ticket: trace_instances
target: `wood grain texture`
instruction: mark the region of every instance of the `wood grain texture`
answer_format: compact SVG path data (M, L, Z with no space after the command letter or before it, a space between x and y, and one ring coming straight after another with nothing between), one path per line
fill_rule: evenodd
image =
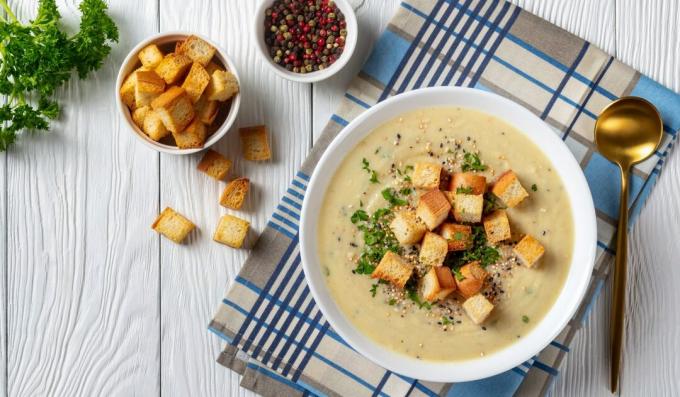
M248 253L246 249L236 250L211 241L219 216L228 212L250 221L253 230L247 244L253 244L311 146L311 86L289 82L277 77L258 57L250 34L256 5L252 0L196 2L188 3L182 0L161 0L161 30L183 30L205 34L224 48L234 61L241 80L242 101L237 126L264 124L269 127L274 160L260 163L243 161L238 133L234 127L214 148L235 162L230 177L245 176L251 179L251 190L242 211L227 211L219 206L218 199L224 185L195 170L201 155L183 157L163 156L161 160L161 205L174 207L195 222L200 230L192 236L187 245L179 246L163 239L161 243L161 326L162 348L161 369L162 395L169 396L238 394L243 392L238 386L238 377L214 362L223 344L206 327L225 291L225 287L236 275Z
M75 78L56 94L65 107L59 122L53 123L51 134L25 136L7 155L7 220L9 251L7 266L8 380L7 391L10 396L143 395L158 395L158 239L148 228L157 210L157 155L141 146L123 124L114 106L114 82L118 66L132 45L157 30L153 21L147 21L145 15L156 15L156 6L151 2L114 2L110 9L121 30L121 41L99 72L84 82ZM79 18L76 2L59 2L65 25L72 29ZM24 21L35 15L36 1L15 1L10 3Z
M680 245L677 238L680 234L680 151L676 149L669 158L659 181L630 237L629 244L629 268L627 312L621 389L624 396L656 395L661 396L680 396L680 362L677 353L680 348L680 313L677 308L677 303L680 299L680 266ZM680 19L680 4L676 1L657 1L617 0L616 28L617 54L622 60L676 91L680 91L680 35L677 30Z
M6 337L7 313L6 291L7 284L6 280L7 274L7 231L8 227L7 218L7 200L8 192L6 184L7 156L3 152L0 156L0 395L7 395L7 341Z

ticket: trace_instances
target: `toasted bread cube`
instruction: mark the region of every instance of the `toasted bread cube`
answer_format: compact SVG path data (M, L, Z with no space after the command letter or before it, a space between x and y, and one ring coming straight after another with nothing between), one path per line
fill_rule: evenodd
M425 224L429 230L433 230L443 222L447 218L448 214L451 209L451 205L445 195L440 190L430 190L421 196L416 210L416 214Z
M395 215L389 226L400 244L405 245L414 244L420 241L423 237L427 229L425 225L416 215L414 210L407 208L401 208L395 211Z
M248 178L237 178L228 183L223 192L220 198L220 204L227 208L236 209L240 209L243 204L246 195L249 189L250 183Z
M179 53L181 50L181 48L185 41L186 40L178 40L175 44L174 51L172 52Z
M207 129L205 125L196 118L186 129L178 133L173 132L172 134L174 138L178 148L182 149L195 148L200 148L204 145L207 135Z
M423 277L420 281L420 293L425 300L429 302L433 302L444 299L457 289L450 269L447 267L440 266L442 267L432 267Z
M199 63L204 66L210 62L216 51L215 47L199 37L192 35L183 41L176 49L177 53L186 55L194 61Z
M210 81L210 76L203 66L195 61L182 85L193 104L198 101Z
M215 62L210 61L205 67L206 71L208 72L210 76L217 70L225 70L224 67L223 67Z
M141 71L148 70L143 66L133 71L133 72L128 75L121 86L120 93L121 99L129 108L134 110L137 107L135 103L136 72Z
M490 314L494 307L494 305L490 302L481 294L476 294L476 295L469 297L462 305L466 313L471 320L476 324L482 324L487 318Z
M156 44L150 44L144 48L139 52L138 57L144 67L151 69L155 69L159 65L162 60L164 56Z
M459 251L466 250L472 247L472 236L471 227L468 225L463 225L451 223L444 223L440 228L440 235L448 242L448 251Z
M438 266L442 265L448 252L448 243L444 238L437 234L431 232L427 232L424 237L421 246L419 257L420 262L427 265Z
M134 110L132 113L132 117L133 121L138 127L143 129L144 121L144 120L150 111L151 113L152 109L148 106L144 106Z
M418 188L427 189L438 189L439 187L442 168L441 165L432 163L416 163L411 177L413 185Z
M458 291L463 297L468 298L476 294L481 290L488 275L488 273L483 269L478 261L474 261L465 265L460 268L461 279L456 278L456 282Z
M454 209L453 213L455 218L458 222L477 223L481 221L483 210L483 195L477 195L457 193L455 198Z
M165 81L158 76L154 71L136 71L135 102L137 107L147 106L151 104L152 101L165 91Z
M221 243L234 248L241 248L249 230L250 223L246 221L231 215L225 215L221 217L213 236L214 241Z
M211 76L210 82L206 88L207 99L219 101L223 102L231 98L239 92L239 84L235 76L230 72L222 70L215 70Z
M492 189L492 193L500 199L502 203L511 208L516 206L528 196L528 192L524 189L516 175L512 170L508 170L498 178Z
M152 225L152 229L176 243L181 243L185 238L196 226L186 218L169 207L166 207L157 218Z
M371 275L371 277L381 279L387 281L402 289L413 273L414 266L399 255L391 251L387 251Z
M194 118L195 114L192 104L184 89L176 86L172 86L162 94L152 101L151 106L158 113L167 129L174 133L178 133L187 128Z
M449 188L450 191L455 193L459 191L462 193L477 195L484 194L486 190L486 177L470 172L462 172L460 173L454 173L450 181Z
M170 133L165 126L162 121L160 116L157 111L151 110L145 117L143 126L143 130L149 137L155 141L159 141L163 138L169 135Z
M268 136L266 126L260 125L261 126L256 126L240 128L239 130L242 146L243 155L246 160L257 161L262 161L271 159L271 152L268 141Z
M224 180L230 169L232 164L231 160L226 158L216 151L208 150L197 165L197 169L218 180Z
M446 266L441 266L437 267L434 267L435 271L436 271L439 283L442 288L447 289L454 291L457 287L453 274L450 268Z
M219 109L219 101L212 101L207 99L204 93L195 104L195 111L196 115L203 123L207 125L211 125L214 121L218 113Z
M518 258L522 264L530 268L537 264L537 262L541 259L545 252L544 247L534 238L530 235L525 235L513 248L513 252Z
M165 80L168 85L177 83L186 73L192 65L192 59L185 55L173 53L170 53L164 57L155 69L155 71L159 76Z
M483 222L486 236L488 243L494 244L509 239L511 236L511 231L509 221L505 210L497 210L485 217Z

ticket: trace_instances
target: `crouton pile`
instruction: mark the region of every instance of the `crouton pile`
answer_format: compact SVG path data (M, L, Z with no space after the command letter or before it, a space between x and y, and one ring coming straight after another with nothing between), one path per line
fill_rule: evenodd
M417 205L411 205L406 201L383 194L393 204L397 203L390 212L388 227L399 247L389 246L373 270L367 263L376 250L375 246L369 246L355 271L391 284L396 289L417 291L417 301L431 303L451 298L462 301L462 308L473 323L482 324L492 312L494 295L485 293L489 277L488 266L508 259L501 252L512 252L515 261L530 268L536 265L544 254L544 247L531 235L525 235L514 244L508 211L520 205L529 195L512 170L506 171L490 184L482 174L476 171L466 171L449 174L438 163L416 163L410 180L418 193ZM377 234L380 224L367 224L372 219L376 219L388 211L370 217L362 209L354 214L352 221L362 232ZM485 169L475 154L472 160L480 170ZM369 167L364 159L364 169Z
M120 89L121 98L130 110L133 121L150 139L172 145L182 149L201 148L212 131L210 129L218 114L221 106L239 92L239 86L236 77L213 59L217 49L197 36L190 36L185 40L175 43L174 51L165 55L157 45L152 44L142 49L138 55L141 65L128 75Z
M169 207L161 213L153 224L152 229L176 243L182 243L189 234L196 226L188 219ZM271 159L271 152L268 141L266 126L253 126L240 129L244 159L258 161ZM250 227L250 222L228 214L221 217L213 236L213 240L234 248L242 248ZM219 204L226 208L233 210L241 210L250 188L250 180L246 177L236 177L227 183L219 199ZM233 162L214 150L207 150L197 165L199 171L218 181L226 181Z

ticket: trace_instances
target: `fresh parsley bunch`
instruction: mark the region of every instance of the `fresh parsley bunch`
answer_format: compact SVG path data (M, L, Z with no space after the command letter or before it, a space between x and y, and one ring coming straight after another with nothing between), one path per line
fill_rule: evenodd
M59 114L59 105L52 97L56 89L70 79L75 69L80 79L86 78L89 72L99 69L111 50L110 43L118 41L118 30L114 22L106 13L107 5L103 0L83 0L80 5L81 19L78 33L70 36L60 30L59 23L61 18L55 0L40 0L36 18L25 25L17 19L5 0L0 0L0 6L4 9L6 16L0 15L0 93L4 98L0 111L0 151L4 151L14 143L18 132L25 130L31 131L48 130L49 120L57 118Z

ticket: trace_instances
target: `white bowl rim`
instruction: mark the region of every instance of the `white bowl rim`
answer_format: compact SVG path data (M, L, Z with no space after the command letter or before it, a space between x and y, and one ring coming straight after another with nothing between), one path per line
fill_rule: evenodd
M320 159L309 182L302 208L300 227L300 250L306 279L315 301L334 330L351 346L361 354L377 364L396 373L422 380L441 382L464 382L490 377L511 369L529 360L556 338L576 312L588 288L595 260L597 236L595 211L590 190L581 168L565 144L546 123L521 105L501 96L477 89L458 87L437 87L415 90L392 97L374 106L360 115L346 126L331 143ZM327 288L318 264L316 236L318 215L329 181L347 152L378 126L406 111L435 106L460 106L482 111L505 120L534 142L549 160L564 184L570 200L574 225L574 249L569 271L561 291L551 309L529 333L508 346L485 356L468 360L448 362L423 361L392 351L363 335L345 316L335 303ZM395 112L400 107L407 109Z
M206 41L216 48L216 55L234 76L241 87L241 82L235 66L223 48L210 39L200 34L186 31L168 31L153 35L139 42L127 55L119 68L114 93L118 110L136 137L148 147L160 152L177 155L183 155L201 152L216 143L228 132L235 122L240 108L241 100L241 92L237 93L231 100L231 106L227 115L221 126L213 133L201 148L181 149L175 146L163 144L152 140L132 121L132 115L129 109L123 102L120 96L120 89L127 76L139 62L137 58L139 51L148 45L165 41L179 40L194 35Z
M256 10L252 32L253 39L256 44L256 48L258 53L266 64L279 76L292 81L303 83L312 83L327 79L341 70L350 60L355 50L358 37L358 25L355 12L351 5L345 0L333 0L345 16L347 33L344 50L340 57L329 67L325 69L304 74L291 72L273 62L273 60L269 57L263 37L264 31L263 20L265 9L271 5L275 0L262 0Z

